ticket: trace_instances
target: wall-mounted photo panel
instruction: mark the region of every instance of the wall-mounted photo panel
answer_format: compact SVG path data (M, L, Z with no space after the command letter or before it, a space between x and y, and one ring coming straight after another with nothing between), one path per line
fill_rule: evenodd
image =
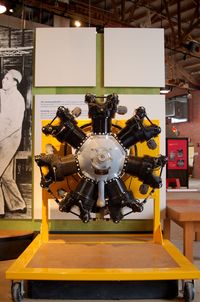
M33 40L34 34L32 30L24 30L8 27L0 27L0 56L1 66L0 71L1 75L0 104L0 219L16 219L20 220L27 219L32 219L32 88L33 84L32 79L33 69L32 71L33 53ZM14 85L12 79L14 79Z
M164 55L164 33L163 29L132 28L105 28L104 33L104 86L109 87L165 87Z
M63 155L63 146L54 138L42 134L41 128L49 123L54 117L59 106L65 106L71 111L76 107L80 107L82 112L80 116L77 118L78 126L88 124L88 109L87 105L84 101L84 95L39 95L35 97L35 155L39 154L47 151L47 147L53 146L54 152ZM127 112L123 115L116 114L113 124L123 128L126 120L132 117L134 113L134 110L141 106L145 107L148 117L155 123L161 126L162 132L156 140L157 145L156 150L152 150L148 149L146 142L137 145L137 152L139 157L147 154L151 156L157 156L160 154L165 154L165 115L164 117L165 100L164 96L156 95L119 95L120 104L119 105L127 107ZM34 219L41 219L42 201L42 191L40 186L41 176L39 167L35 163L34 172ZM75 189L80 180L79 176L76 174L67 176L64 181L57 183L55 188L54 183L51 188L52 192L56 193L58 189L64 189L68 192ZM77 217L69 213L61 213L58 208L58 206L50 195L49 204L49 215L50 219L78 219ZM153 216L153 202L151 197L144 207L144 211L141 213L134 213L126 217L126 219L151 219ZM138 179L126 174L123 180L128 188L133 191L135 197L142 200L143 196L138 195L138 187L140 184ZM161 209L164 213L166 199L165 192L165 186L160 191ZM75 153L76 149L71 148L68 144L67 154ZM163 183L165 184L165 170L162 175ZM124 210L130 211L130 209L126 208ZM82 129L85 133L86 128ZM112 130L116 129L114 126Z
M36 28L35 69L35 86L44 86L48 87L51 86L55 87L62 86L96 86L96 28Z

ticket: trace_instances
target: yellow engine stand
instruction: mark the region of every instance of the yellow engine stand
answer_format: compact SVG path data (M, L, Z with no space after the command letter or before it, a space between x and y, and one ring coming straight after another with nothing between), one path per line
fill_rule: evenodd
M166 280L192 280L200 278L200 271L168 240L163 239L160 220L160 201L158 189L153 195L154 209L154 221L152 234L66 234L49 235L49 223L48 214L48 193L43 190L42 211L42 220L40 233L28 247L11 266L6 273L6 278L12 280L49 280L90 281L113 281Z
M48 202L47 193L44 191L43 198L41 232L6 272L6 278L12 280L105 280L177 280L200 279L200 271L182 255L182 253L169 241L162 238L160 222L159 199L154 201L154 226L152 235L124 234L80 234L82 235L67 234L49 235L48 226Z

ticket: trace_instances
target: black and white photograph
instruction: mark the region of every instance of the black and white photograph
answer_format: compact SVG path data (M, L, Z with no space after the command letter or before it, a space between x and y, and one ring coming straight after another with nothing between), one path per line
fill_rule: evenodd
M33 47L33 31L29 30L13 29L5 27L0 27L0 72L1 76L0 95L0 219L30 219L32 216L32 69Z

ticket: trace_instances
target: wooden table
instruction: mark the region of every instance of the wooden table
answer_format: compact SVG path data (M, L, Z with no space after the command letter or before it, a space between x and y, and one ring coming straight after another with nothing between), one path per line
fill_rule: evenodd
M183 227L183 237L184 255L193 263L193 241L195 236L195 232L200 232L200 200L194 199L178 199L176 200L167 200L166 214L166 218L164 222L164 236L168 239L170 239L170 224L171 220L182 227Z
M34 238L34 233L33 231L19 230L8 230L0 229L0 261L5 260L16 259L25 249L31 242Z

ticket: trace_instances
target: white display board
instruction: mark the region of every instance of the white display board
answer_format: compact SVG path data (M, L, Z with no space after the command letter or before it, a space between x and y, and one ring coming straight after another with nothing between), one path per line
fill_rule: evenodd
M165 155L166 153L166 131L165 126L166 128L165 121L165 96L161 95L121 95L120 93L119 97L120 101L120 105L126 106L129 109L126 115L126 119L133 117L134 110L141 106L145 107L148 117L152 120L159 120L160 125L161 129L161 134L159 135L160 143L160 154ZM154 205L152 199L148 199L147 203L144 205L144 209L142 213L134 213L127 216L126 215L126 219L149 219L153 218ZM164 167L162 174L162 179L163 185L160 189L160 203L161 217L165 217L166 201L166 185L165 187L166 179L166 170ZM123 115L119 117L123 120Z
M134 28L104 28L104 87L165 87L165 73L164 50L164 29Z
M75 107L79 106L82 110L82 114L78 119L85 120L83 119L88 119L88 109L87 104L84 103L84 95L36 95L35 100L35 155L41 154L42 136L41 128L42 126L42 121L48 120L53 118L59 106L65 106L71 110ZM144 106L150 119L155 120L159 120L162 131L160 138L160 153L165 155L165 97L158 95L119 95L120 105L126 106L128 110L125 115L116 115L116 119L127 119L133 116L134 110L140 106ZM34 219L41 219L42 205L42 191L40 187L40 172L38 167L35 163L34 168ZM60 212L56 203L52 200L49 204L49 215L50 219L78 219L74 215ZM125 217L127 219L151 219L153 216L153 203L151 199L146 204L142 213L135 213ZM165 186L163 186L160 191L161 201L161 211L164 211L166 204L166 193ZM164 170L162 177L164 184L166 178Z
M35 64L35 86L38 87L46 86L47 87L51 86L55 87L62 86L96 86L96 28L37 28L36 31Z
M87 104L84 103L84 95L35 95L35 114L34 135L35 139L34 150L34 155L39 155L42 151L42 121L48 121L54 118L56 114L57 109L59 106L63 106L68 107L70 111L79 106L82 110L81 119L87 119L88 117ZM34 219L41 219L42 207L42 190L40 186L40 182L41 176L38 166L34 162ZM49 203L49 215L50 219L78 219L74 215L67 213L62 213L58 210L58 206L52 199Z

